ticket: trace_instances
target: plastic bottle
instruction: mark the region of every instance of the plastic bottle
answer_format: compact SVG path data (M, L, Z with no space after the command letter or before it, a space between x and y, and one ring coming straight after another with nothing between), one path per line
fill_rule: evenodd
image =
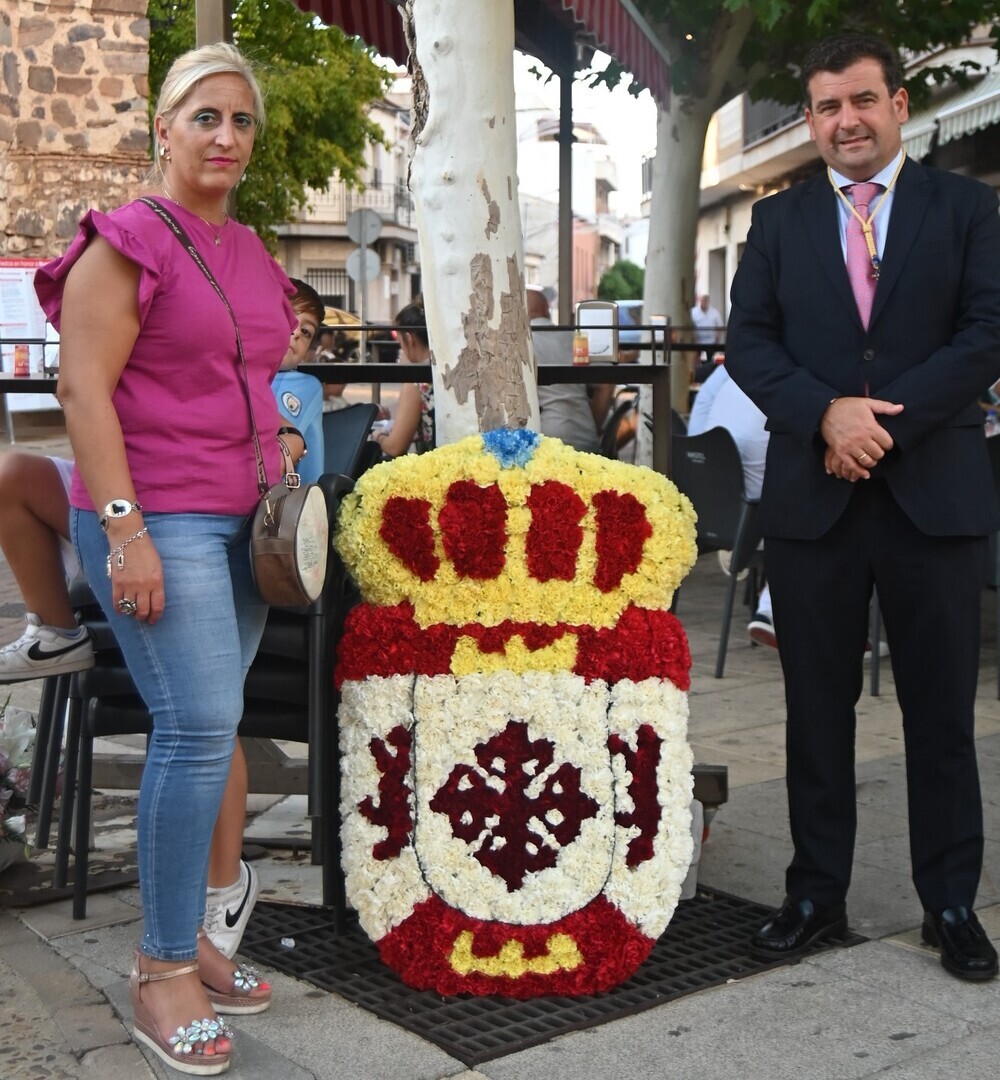
M18 377L26 377L30 375L29 356L29 347L25 344L16 344L14 347L14 375Z
M589 338L586 332L578 330L574 333L573 342L573 351L572 362L576 365L585 365L589 364Z

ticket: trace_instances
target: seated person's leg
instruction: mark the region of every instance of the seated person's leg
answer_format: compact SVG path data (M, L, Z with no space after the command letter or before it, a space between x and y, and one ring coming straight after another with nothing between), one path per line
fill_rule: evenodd
M93 666L93 648L85 632L77 626L67 590L62 543L68 537L68 472L50 458L13 451L0 458L0 545L24 598L28 627L20 639L0 650L0 684L80 670Z
M769 586L765 585L759 596L756 611L747 628L750 638L758 643L776 647L777 643L773 627L772 609Z

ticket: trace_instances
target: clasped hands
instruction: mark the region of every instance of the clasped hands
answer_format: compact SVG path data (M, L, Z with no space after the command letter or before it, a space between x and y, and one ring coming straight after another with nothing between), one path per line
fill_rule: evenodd
M882 415L896 415L903 411L903 405L869 397L840 397L833 400L824 413L820 423L820 433L826 444L824 463L827 473L853 482L871 477L871 472L893 445L893 440L877 419Z

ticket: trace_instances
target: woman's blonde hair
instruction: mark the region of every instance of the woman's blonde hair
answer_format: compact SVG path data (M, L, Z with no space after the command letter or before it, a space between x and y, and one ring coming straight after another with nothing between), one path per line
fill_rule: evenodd
M256 128L258 134L264 126L265 114L263 95L250 61L231 43L217 42L188 51L177 58L170 67L161 87L156 106L155 115L162 118L165 124L170 125L194 87L207 77L220 74L236 74L245 80L252 93ZM161 159L163 149L154 135L154 169L159 179L163 179Z

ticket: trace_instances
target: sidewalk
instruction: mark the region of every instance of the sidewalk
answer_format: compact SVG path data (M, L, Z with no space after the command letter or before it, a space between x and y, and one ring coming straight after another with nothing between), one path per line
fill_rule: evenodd
M909 879L902 736L889 661L882 660L882 696L859 702L858 757L859 836L848 912L852 930L870 940L706 991L480 1065L474 1073L435 1046L307 983L268 973L276 994L270 1012L238 1021L233 1074L245 1080L296 1080L312 1077L351 1080L439 1080L446 1077L499 1080L716 1080L880 1077L931 1080L954 1074L966 1080L993 1080L1000 1048L1000 979L981 986L962 983L943 972L935 952L919 945L920 906ZM86 922L73 923L68 901L0 914L0 1078L87 1077L115 1080L179 1075L154 1063L130 1041L126 974L138 932L138 895L132 888L90 897ZM783 693L777 653L748 644L741 621L735 621L724 680L712 678L725 581L713 556L702 558L682 592L678 613L687 628L695 661L690 699L691 737L697 761L729 766L730 800L716 815L700 864L700 883L772 906L781 902L784 867L790 854L784 796ZM1000 714L996 693L995 597L987 592L983 606L984 642L979 696L978 739L988 840L977 911L995 942L1000 941ZM258 861L266 899L318 902L320 870L278 851ZM301 813L295 801L255 795L254 808L268 807L251 829L272 835ZM17 636L19 619L6 565L0 562L0 642ZM38 686L21 684L13 703L33 708Z

